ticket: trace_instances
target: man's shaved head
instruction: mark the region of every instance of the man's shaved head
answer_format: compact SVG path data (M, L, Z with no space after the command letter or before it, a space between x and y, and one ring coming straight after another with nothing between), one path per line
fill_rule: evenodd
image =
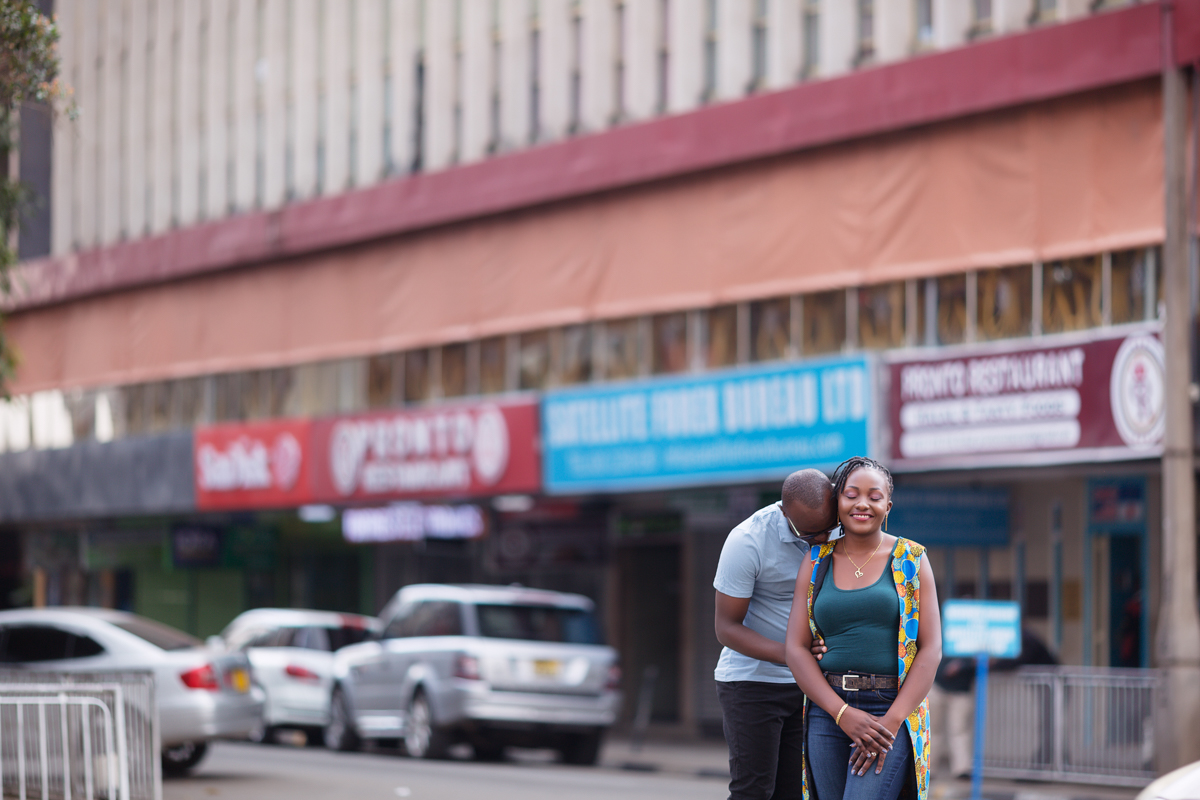
M785 479L782 489L782 499L785 505L799 503L809 509L816 510L822 510L827 507L833 490L832 484L828 476L816 469L809 469L795 471Z

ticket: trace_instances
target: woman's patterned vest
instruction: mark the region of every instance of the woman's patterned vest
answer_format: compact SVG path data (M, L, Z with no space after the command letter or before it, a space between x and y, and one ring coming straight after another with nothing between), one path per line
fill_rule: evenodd
M900 606L900 623L898 635L898 669L899 685L903 683L917 651L917 637L919 626L919 598L920 592L919 569L921 558L925 551L924 546L899 537L894 548L891 567ZM926 697L906 721L913 749L917 795L917 800L928 800L928 771L930 752L929 719L928 699ZM811 551L813 566L807 597L809 625L814 639L819 637L814 618L815 581L821 562L832 554L836 543L829 543ZM804 794L805 800L810 800L807 758L805 754Z

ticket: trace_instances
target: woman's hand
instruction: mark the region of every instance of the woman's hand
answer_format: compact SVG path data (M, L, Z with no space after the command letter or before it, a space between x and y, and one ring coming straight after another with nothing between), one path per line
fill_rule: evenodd
M852 747L850 761L851 773L860 777L864 775L872 762L876 760L877 755L857 746ZM883 765L883 757L878 757L879 766Z
M875 761L875 774L881 774L890 746L885 750L873 751L869 748L865 749L856 745L852 750L850 762L852 773L860 776L864 776L872 761ZM905 721L893 721L888 714L881 718L877 718L884 728L892 734L893 738Z
M839 726L850 738L855 746L850 763L854 766L858 762L855 772L860 775L865 774L866 766L872 758L885 754L892 746L895 736L887 727L881 719L859 709L847 707L842 714Z
M812 654L818 662L822 659L824 653L826 653L828 648L825 644L823 639L814 639L810 649Z

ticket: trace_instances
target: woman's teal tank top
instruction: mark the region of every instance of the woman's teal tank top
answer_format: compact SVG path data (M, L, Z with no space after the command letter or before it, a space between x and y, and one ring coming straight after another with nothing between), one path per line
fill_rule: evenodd
M814 605L814 619L825 640L828 650L819 663L822 671L898 675L897 647L900 618L899 602L891 568L885 567L877 581L861 589L843 590L836 587L831 570L826 577Z

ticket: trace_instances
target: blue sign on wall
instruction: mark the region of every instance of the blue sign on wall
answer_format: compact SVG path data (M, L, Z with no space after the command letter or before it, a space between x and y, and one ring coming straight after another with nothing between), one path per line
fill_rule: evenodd
M1003 547L1009 545L1009 491L1002 488L947 488L899 487L894 492L892 509L888 516L888 533L917 541L926 546Z
M1017 658L1021 651L1020 610L1019 604L1013 601L947 600L941 605L943 652L946 656L969 657L983 654L999 658Z
M563 494L744 482L781 478L794 470L806 467L830 468L850 456L868 454L873 415L873 381L868 359L862 356L730 371L699 376L557 391L544 396L542 414L544 487L548 493Z

